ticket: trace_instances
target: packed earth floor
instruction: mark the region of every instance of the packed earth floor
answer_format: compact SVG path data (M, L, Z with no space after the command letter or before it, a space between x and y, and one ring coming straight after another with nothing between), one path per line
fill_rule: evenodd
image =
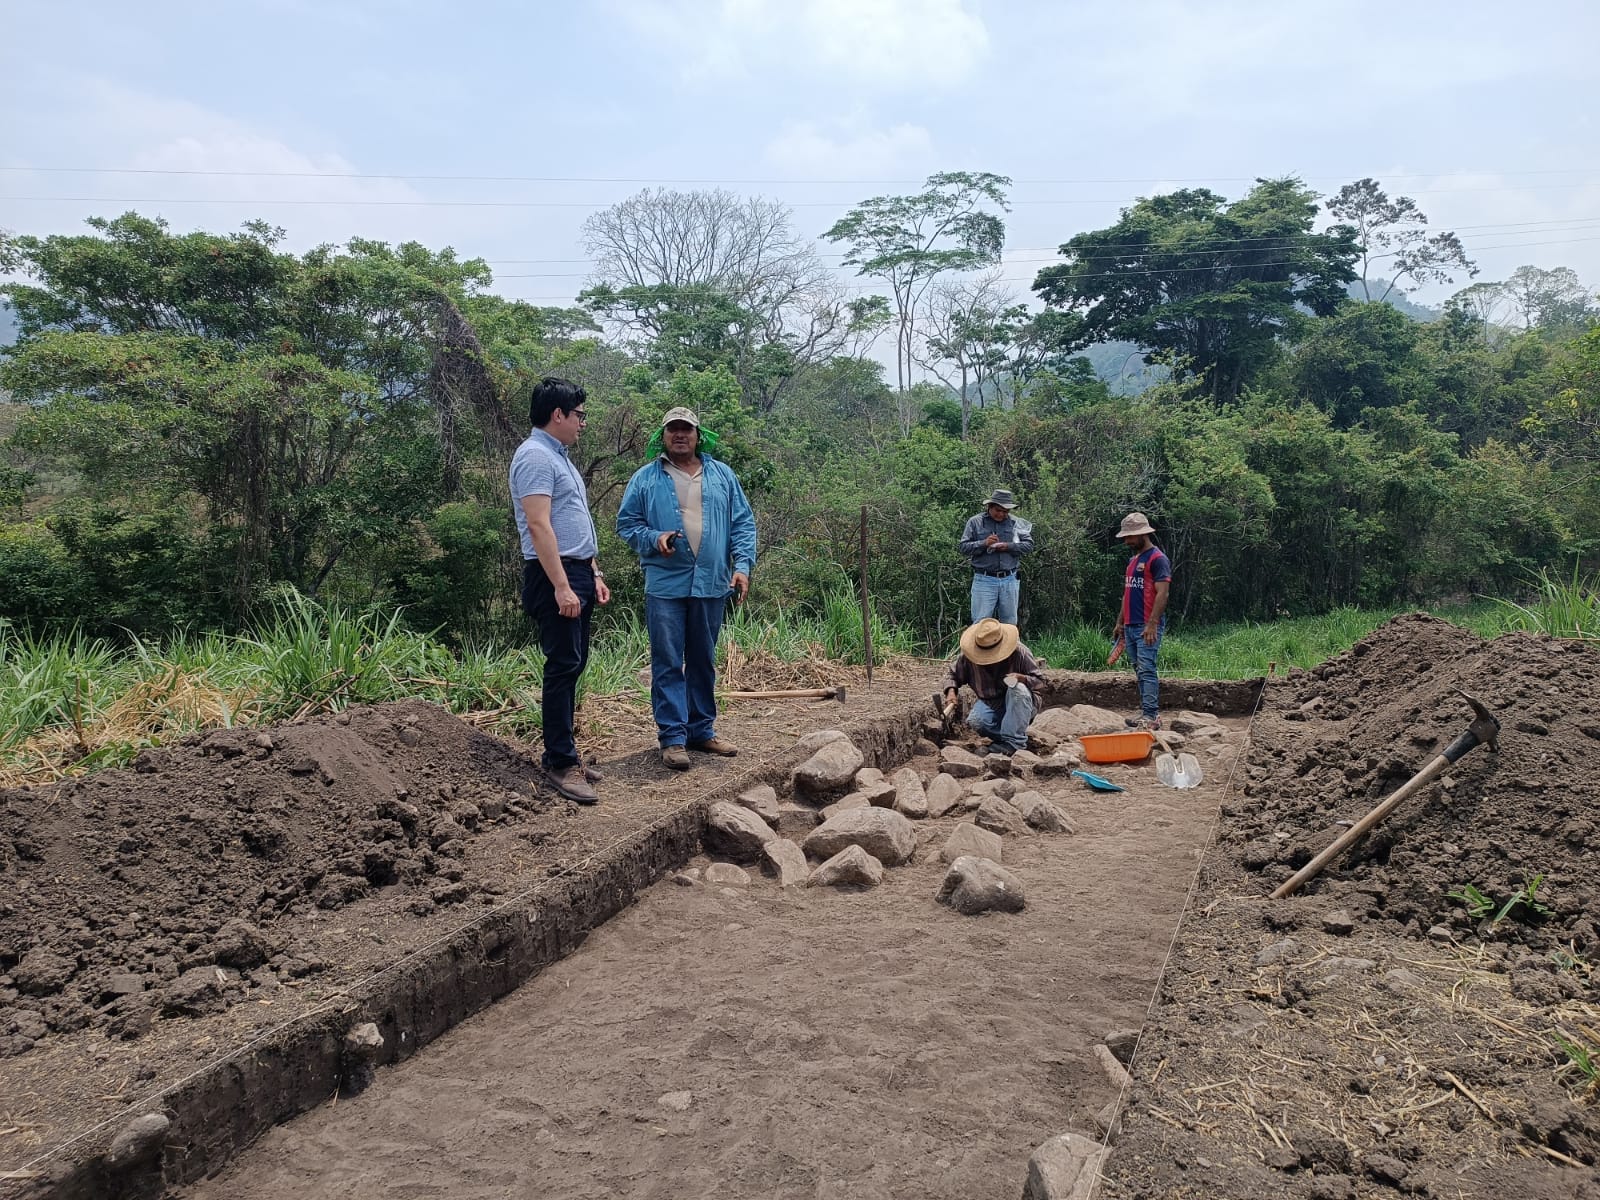
M1127 789L1098 794L1062 769L1078 709L1047 709L1034 741L1045 762L962 770L958 802L947 789L960 755L924 744L909 764L918 795L943 777L949 809L913 820L915 850L873 887L795 887L715 845L518 990L374 1080L268 1132L217 1176L174 1193L199 1198L282 1196L988 1196L1121 1197L1600 1197L1598 1091L1581 1064L1600 1050L1595 834L1600 815L1600 654L1582 644L1518 635L1491 642L1422 616L1398 619L1324 666L1268 683L1256 718L1170 710L1169 727L1205 767L1196 790L1161 785L1152 762L1095 768ZM33 1188L135 1114L160 1110L165 1088L288 1021L342 1002L361 980L581 864L713 787L755 782L762 762L817 729L849 729L928 701L938 669L929 663L890 673L843 704L794 702L732 708L723 730L746 750L679 776L662 769L642 728L602 746L603 804L580 811L539 788L530 748L485 736L426 703L403 703L174 744L126 770L0 796L0 1187ZM1462 686L1501 715L1500 749L1470 754L1292 899L1267 893L1440 750L1469 720ZM937 902L951 833L972 821L1003 834L1001 860L1027 893L1022 911L965 916Z

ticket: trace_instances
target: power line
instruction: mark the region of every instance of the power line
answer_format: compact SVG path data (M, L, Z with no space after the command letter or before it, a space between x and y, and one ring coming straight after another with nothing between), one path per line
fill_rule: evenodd
M56 196L0 196L0 202L77 203L152 205L222 205L262 207L273 206L436 208L578 209L595 211L615 206L617 201L568 201L393 199L195 198ZM1427 189L1415 191L1414 195L1539 191L1600 186L1600 178L1571 183L1542 185L1538 188L1508 187ZM1118 205L1126 203L1126 197L1072 198L1058 197L1043 199L1016 199L1008 201L1011 208L1079 205ZM801 201L787 204L791 208L848 209L861 202L857 200Z
M1123 249L1121 253L1073 255L1075 262L1109 261L1145 253L1160 253L1178 255L1203 252L1222 253L1232 250L1262 252L1282 251L1326 237L1327 233L1232 239L1201 239L1175 244L1158 242L1140 243L1103 243L1094 248L1109 250ZM1561 232L1586 232L1600 225L1600 218L1577 218L1569 222L1551 222L1554 228L1517 229L1517 225L1545 223L1513 223L1501 225L1459 226L1455 229L1487 229L1504 230L1503 236L1521 236ZM1014 263L1052 263L1061 260L1059 247L1016 247L1017 252L1038 251L1054 252L1050 257L1038 258L1003 257L998 265ZM485 263L508 265L562 264L598 264L596 259L491 260ZM530 273L498 273L496 278L586 278L591 272L534 272ZM829 270L848 270L854 263L821 264ZM654 283L622 286L660 286ZM836 253L818 257L841 257Z
M498 182L580 184L592 183L691 186L725 185L748 186L776 186L895 184L925 185L926 178L842 178L834 179L754 178L671 178L655 177L488 175L439 173L223 170L217 169L0 165L0 171L64 174L107 174L231 178L289 178L447 182ZM1436 179L1485 176L1540 176L1574 174L1595 168L1572 168L1521 170L1476 169L1425 173L1394 174L1363 172L1298 177L1305 179L1359 179L1381 174L1384 179ZM1218 176L1197 176L1180 182L1172 177L1074 178L1011 178L1011 185L1052 185L1065 186L1196 183L1213 182L1255 182L1260 176Z
M1214 273L1228 268L1224 266L1209 265L1198 267L1117 271L1078 275L1072 277L1078 281L1121 279L1136 276L1167 276L1201 272ZM1566 245L1600 241L1597 237L1538 242L1512 243L1480 247L1481 250L1533 247L1547 245ZM646 285L658 295L670 296L682 292L705 292L711 285ZM1237 270L1246 271L1269 267L1298 266L1294 259L1272 262L1239 264ZM502 299L527 301L544 300L571 303L573 297L551 296L502 297ZM870 294L877 289L867 284L843 289L858 294ZM1002 278L996 282L1009 283L1027 283L1031 281L1021 278ZM500 278L521 278L508 275Z

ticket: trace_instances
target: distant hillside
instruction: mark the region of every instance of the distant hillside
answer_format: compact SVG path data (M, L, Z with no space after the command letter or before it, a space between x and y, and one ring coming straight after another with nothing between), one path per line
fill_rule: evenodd
M1099 378L1104 381L1114 395L1137 395L1169 377L1170 372L1166 367L1146 365L1143 361L1143 350L1131 342L1109 342L1090 346L1079 352L1090 362Z
M1408 298L1399 288L1394 288L1384 301L1419 323L1430 323L1439 319L1442 315L1441 309L1415 303ZM1357 281L1350 284L1347 289L1349 295L1356 300L1364 300L1364 295L1361 283ZM1372 288L1374 296L1382 291L1383 284L1379 283Z

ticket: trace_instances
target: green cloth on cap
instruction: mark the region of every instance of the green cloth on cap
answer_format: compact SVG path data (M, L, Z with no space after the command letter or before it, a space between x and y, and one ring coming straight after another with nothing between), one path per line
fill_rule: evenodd
M664 453L664 427L655 429L647 445L647 462L655 460ZM714 454L720 442L719 435L702 426L699 430L699 450Z

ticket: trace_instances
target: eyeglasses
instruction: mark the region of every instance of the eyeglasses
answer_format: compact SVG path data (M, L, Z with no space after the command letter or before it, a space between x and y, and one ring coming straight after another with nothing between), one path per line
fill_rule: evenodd
M581 422L586 422L587 418L586 411L581 408L576 408L571 410L569 415L576 417Z

